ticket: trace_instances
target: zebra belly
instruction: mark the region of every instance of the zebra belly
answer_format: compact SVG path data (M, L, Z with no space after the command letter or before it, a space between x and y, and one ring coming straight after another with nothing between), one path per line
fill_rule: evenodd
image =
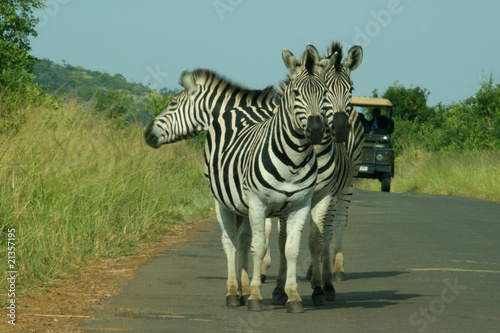
M243 182L231 172L224 173L219 170L225 170L224 166L220 166L217 170L213 169L209 178L209 183L212 194L217 201L230 211L243 216L248 216L251 202L259 202L265 205L267 211L266 216L280 216L286 213L287 209L295 205L310 199L314 193L316 184L315 177L311 177L307 183L294 183L293 179L284 182L272 181L268 182L265 186L261 183L255 183L250 177L245 177Z

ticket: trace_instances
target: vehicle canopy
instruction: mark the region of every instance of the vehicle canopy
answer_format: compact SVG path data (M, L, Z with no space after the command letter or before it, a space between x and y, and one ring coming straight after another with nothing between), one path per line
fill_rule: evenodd
M390 117L392 120L392 114L393 106L391 102L387 99L378 98L360 97L352 97L352 101L351 102L353 106L368 107L380 107L389 108L390 110Z

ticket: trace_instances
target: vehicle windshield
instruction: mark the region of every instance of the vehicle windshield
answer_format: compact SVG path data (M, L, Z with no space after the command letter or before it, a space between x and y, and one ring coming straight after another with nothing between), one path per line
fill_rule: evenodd
M389 135L393 133L394 127L394 123L390 116L390 112L385 110L381 108L375 107L377 108L371 108L366 112L370 115L367 117L364 113L360 113L362 123L366 134L370 134Z

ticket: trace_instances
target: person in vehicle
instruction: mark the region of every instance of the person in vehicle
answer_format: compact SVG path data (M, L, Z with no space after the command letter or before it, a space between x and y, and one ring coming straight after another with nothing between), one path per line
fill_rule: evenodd
M391 134L393 130L394 126L394 122L387 117L382 115L381 116L381 112L380 108L374 108L372 111L372 117L373 119L369 121L370 128L371 128L369 133L372 134Z
M365 133L369 133L371 129L371 126L368 120L366 119L365 114L364 114L360 112L358 117L360 118L362 125L364 129Z

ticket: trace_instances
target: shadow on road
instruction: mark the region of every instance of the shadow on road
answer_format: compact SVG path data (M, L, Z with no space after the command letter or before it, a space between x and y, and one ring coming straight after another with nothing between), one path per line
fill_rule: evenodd
M335 302L336 307L340 307L347 308L345 307L379 308L392 305L397 305L402 301L406 301L413 298L421 297L424 295L416 294L401 294L397 291L393 290L383 290L379 291L374 291L362 292L362 291L342 293L337 296L337 300Z
M406 271L376 271L374 272L366 272L350 273L346 273L346 278L349 280L360 279L377 278L392 277L404 274L408 274L410 272Z
M302 296L304 307L308 311L318 311L345 308L381 308L400 304L402 302L410 299L425 296L418 294L401 294L397 291L393 290L383 290L381 291L351 292L337 294L337 299L333 302L328 302L328 304L324 306L313 306L311 296L306 295Z

